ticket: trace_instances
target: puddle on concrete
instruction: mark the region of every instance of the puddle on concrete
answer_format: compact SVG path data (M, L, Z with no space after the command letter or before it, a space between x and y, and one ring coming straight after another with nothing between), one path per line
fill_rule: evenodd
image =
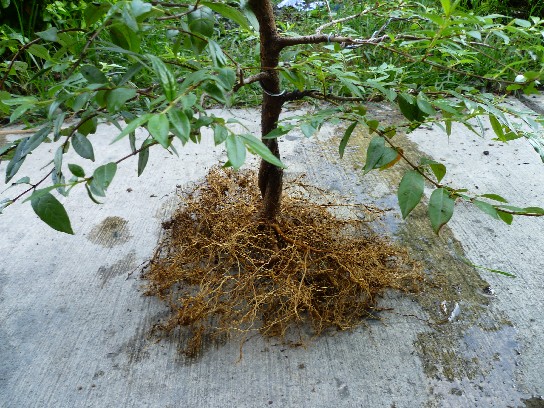
M134 251L132 251L120 260L111 265L107 266L102 266L98 269L97 273L101 281L101 287L103 287L113 278L117 276L122 275L129 272L136 267L136 255Z
M115 216L111 217L108 217L92 229L87 237L89 241L102 246L110 248L117 245L120 245L128 241L131 237L128 225L128 221L120 217Z
M502 384L504 396L515 405L523 396L516 388L516 366L519 361L519 347L516 340L516 331L503 313L494 309L488 291L489 285L474 268L463 263L464 251L447 226L443 228L439 237L432 230L427 215L427 203L420 204L405 222L401 220L396 195L396 189L406 168L399 164L383 172L374 171L362 177L362 169L366 156L366 149L371 138L364 132L355 131L351 138L342 164L339 163L338 148L339 138L319 141L320 151L324 153L327 170L322 175L315 173L315 182L326 189L331 182L329 174L335 174L335 179L344 184L343 192L353 196L355 202L366 204L371 203L394 210L387 212L377 230L393 236L399 243L408 248L413 258L421 262L427 278L423 291L413 296L426 313L429 320L429 330L419 334L415 346L429 381L428 386L433 396L428 406L433 406L441 400L453 401L461 395L466 403L467 394L479 397L489 390L484 386L493 387ZM397 135L395 141L409 157L422 157L416 145L402 135ZM453 322L449 322L440 306L445 302L450 305L459 304L461 313Z

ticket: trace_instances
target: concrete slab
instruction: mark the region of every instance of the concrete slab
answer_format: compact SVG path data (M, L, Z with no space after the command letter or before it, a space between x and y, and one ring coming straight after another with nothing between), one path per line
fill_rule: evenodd
M318 338L306 348L293 348L255 336L245 343L241 361L239 343L212 344L199 360L187 361L178 352L176 339L157 341L148 332L167 312L163 303L142 295L144 283L133 270L150 257L160 235L160 225L176 205L176 188L200 180L212 165L225 158L224 150L214 148L211 135L204 135L202 144L179 148L180 159L158 150L151 151L149 167L141 178L136 178L136 160L122 164L102 206L93 205L78 188L64 201L77 236L56 233L36 218L28 203L9 207L0 218L2 233L0 237L0 406L8 408L31 407L332 407L508 407L541 406L544 389L544 321L542 317L544 286L538 274L544 269L544 219L518 219L509 228L467 206L459 205L449 227L438 238L430 231L423 206L404 224L396 211L390 211L379 229L408 246L414 257L420 259L434 283L419 295L387 293L380 305L394 310L383 314L383 321L370 322L354 331ZM481 140L456 127L450 140L436 129L420 130L401 141L406 152L422 152L446 163L454 184L485 192L501 192L515 203L541 205L544 195L543 166L530 146L518 140L505 147L488 139ZM368 137L361 133L354 137L343 161L338 159L336 151L341 131L328 125L312 140L294 132L280 144L291 175L307 174L308 180L355 203L397 206L392 186L399 182L399 170L371 173L363 178L360 170ZM102 125L92 140L99 157L106 163L129 149L126 142L109 146L116 129ZM33 173L47 162L48 147L37 151L20 174ZM517 274L517 280L470 268L460 259ZM253 128L258 127L255 111L231 112ZM456 303L461 312L453 323L435 324L444 318L443 307L450 313ZM383 105L375 112L387 118L393 115Z

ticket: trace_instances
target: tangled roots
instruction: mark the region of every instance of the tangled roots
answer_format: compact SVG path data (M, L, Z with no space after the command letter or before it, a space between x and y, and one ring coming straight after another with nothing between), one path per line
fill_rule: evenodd
M259 219L261 201L255 175L251 172L235 172L212 169L204 183L185 195L181 206L170 221L163 225L168 231L151 262L146 277L149 281L149 293L167 301L172 310L172 315L162 328L167 332L179 327L191 334L184 347L186 354L195 355L201 349L203 338L257 330L266 336L285 336L289 328L305 326L313 336L329 328L348 329L361 323L363 318L370 315L376 304L376 298L385 288L412 289L420 277L416 263L410 260L406 252L372 233L363 220L345 220L333 215L326 206L311 202L301 194L283 197L281 214L274 224Z

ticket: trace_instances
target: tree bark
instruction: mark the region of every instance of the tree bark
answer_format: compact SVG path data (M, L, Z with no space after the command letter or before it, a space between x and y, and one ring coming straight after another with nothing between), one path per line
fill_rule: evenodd
M282 108L283 100L280 94L280 81L277 69L279 61L279 56L282 48L277 30L271 2L267 0L249 0L249 5L253 11L259 23L260 41L261 72L266 74L260 81L263 91L263 98L261 116L261 136L264 136L276 128ZM258 183L263 201L262 217L274 221L280 210L283 181L283 169L261 160ZM263 139L263 141L275 156L281 158L277 139Z

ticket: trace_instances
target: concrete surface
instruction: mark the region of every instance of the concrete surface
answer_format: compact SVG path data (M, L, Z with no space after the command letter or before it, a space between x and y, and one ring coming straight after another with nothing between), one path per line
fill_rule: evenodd
M255 336L244 345L242 360L238 341L210 345L201 358L190 362L179 355L176 338L158 341L149 332L165 313L167 308L154 298L145 297L137 269L151 255L160 236L160 226L176 206L176 189L202 178L210 166L225 158L224 150L214 148L210 135L204 136L202 144L179 147L180 159L156 149L152 151L148 168L141 178L136 177L136 160L129 160L120 167L103 206L91 203L82 189L75 189L64 202L72 220L76 236L57 233L38 220L27 203L12 205L1 216L0 263L0 407L336 407L543 407L544 381L544 284L541 275L544 268L544 219L519 218L509 227L466 205L458 205L453 220L438 238L431 231L422 205L406 223L399 219L393 187L399 182L399 169L362 176L361 167L368 137L361 133L354 136L342 161L336 155L341 130L328 126L316 138L306 139L296 132L286 136L280 145L291 175L307 174L308 180L353 203L372 204L394 208L377 227L408 247L415 258L420 260L432 282L421 294L386 293L380 305L394 310L382 313L382 320L369 322L356 330L318 338L305 348L292 348ZM518 140L506 146L455 127L451 139L436 129L422 129L399 140L408 154L424 153L448 165L448 178L455 186L502 194L516 205L544 205L544 166L528 144ZM103 125L92 139L101 163L83 163L89 172L99 164L113 160L128 150L128 141L108 146L117 130ZM47 163L49 146L43 146L21 170L21 175L31 174ZM467 266L464 258L477 265L504 270L518 275L515 280ZM257 113L246 111L234 113L255 129ZM392 120L395 116L387 107L376 106L376 114ZM456 305L460 313L452 323L436 324L449 316Z

